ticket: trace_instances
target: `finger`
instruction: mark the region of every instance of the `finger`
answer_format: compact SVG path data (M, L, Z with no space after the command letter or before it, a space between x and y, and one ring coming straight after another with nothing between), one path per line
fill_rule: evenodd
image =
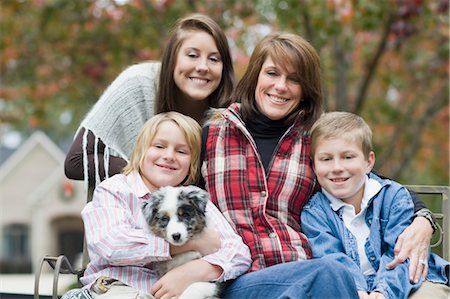
M419 260L414 277L414 283L418 283L421 277L427 278L426 277L428 270L428 263L426 258L423 258Z
M394 255L396 256L400 254L398 253L400 253L403 246L404 239L403 235L404 234L400 235L395 245L394 250Z
M422 271L423 265L421 265L419 264L419 260L417 255L413 255L410 259L409 272L409 278L411 282L416 282L417 273L418 275L419 273L419 278Z
M402 262L400 257L399 256L400 253L402 248L403 243L403 239L402 234L398 239L395 245L394 250L394 259L386 265L387 270L388 269L392 269Z
M167 296L167 292L162 288L159 289L155 292L154 297L157 299L164 299L171 298Z
M151 291L151 295L155 296L156 298L156 293L160 290L161 286L161 285L158 280L152 287L150 291Z
M428 261L427 263L424 267L422 275L423 279L425 280L427 277L429 267L428 266Z
M358 291L359 299L367 299L369 298L369 294L368 296L367 292L363 291Z
M407 257L402 255L396 255L393 260L386 265L387 270L388 269L392 269L396 267L398 265L402 263L406 260Z

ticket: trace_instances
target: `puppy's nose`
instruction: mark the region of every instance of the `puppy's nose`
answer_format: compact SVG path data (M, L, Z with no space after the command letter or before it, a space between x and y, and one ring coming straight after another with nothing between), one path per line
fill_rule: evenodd
M175 233L171 235L173 236L172 237L174 241L179 241L181 236L180 233Z

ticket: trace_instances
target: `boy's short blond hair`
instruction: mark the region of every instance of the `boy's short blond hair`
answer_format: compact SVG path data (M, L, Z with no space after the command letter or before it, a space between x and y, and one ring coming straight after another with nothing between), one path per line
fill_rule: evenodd
M162 122L171 121L178 125L183 133L190 151L191 155L190 167L189 172L184 184L192 184L197 182L200 174L200 162L201 140L201 126L192 118L174 111L159 113L147 120L141 129L137 137L135 145L129 162L122 172L123 174L127 175L133 171L141 172L140 170L145 154L157 133Z
M343 139L354 141L361 145L361 149L366 159L372 150L372 131L363 118L355 114L348 112L328 112L321 115L319 119L314 123L311 129L311 156L313 160L318 140L324 139L345 138Z

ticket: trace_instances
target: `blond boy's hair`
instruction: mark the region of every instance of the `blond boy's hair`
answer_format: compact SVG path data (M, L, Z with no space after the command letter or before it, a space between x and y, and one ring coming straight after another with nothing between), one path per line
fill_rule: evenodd
M329 112L321 115L319 119L314 123L311 129L311 156L313 160L318 140L324 139L345 138L343 139L354 141L361 145L362 151L366 159L370 156L369 155L372 150L372 131L363 118L355 114L348 112Z
M188 175L183 184L192 184L197 182L200 172L201 129L200 125L193 119L180 113L172 111L157 114L146 121L139 133L129 162L122 172L123 174L127 175L134 171L141 173L140 169L146 152L151 144L157 133L161 123L168 121L172 121L180 128L184 135L191 154L191 160Z

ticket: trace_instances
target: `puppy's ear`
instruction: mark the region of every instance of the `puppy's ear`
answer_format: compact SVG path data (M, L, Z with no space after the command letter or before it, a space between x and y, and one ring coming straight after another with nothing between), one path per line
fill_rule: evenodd
M157 213L162 199L164 196L162 192L160 192L156 191L152 193L148 201L143 202L141 209L144 216L144 218L149 225L150 225Z
M203 214L205 213L206 205L209 199L209 193L206 191L198 187L194 186L187 186L183 188L180 194L180 195L188 199L191 204L195 207Z

